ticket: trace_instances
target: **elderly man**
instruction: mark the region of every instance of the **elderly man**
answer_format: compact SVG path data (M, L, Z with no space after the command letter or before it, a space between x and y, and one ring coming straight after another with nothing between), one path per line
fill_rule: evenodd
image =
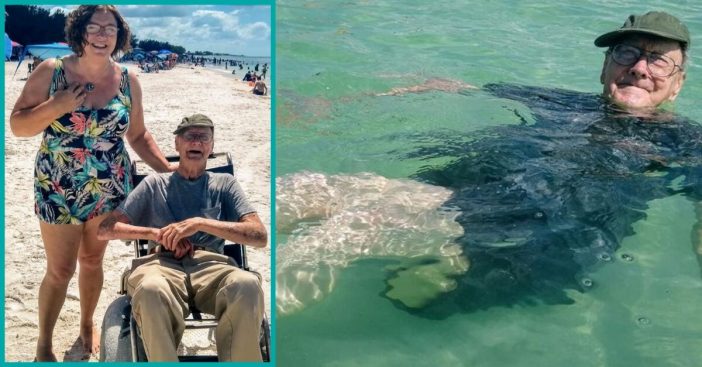
M175 145L180 157L178 170L172 173L148 176L100 226L99 235L100 239L147 239L161 244L161 252L134 260L133 270L128 280L128 293L132 298L133 313L140 328L147 356L150 361L177 361L176 349L184 330L184 319L191 307L215 315L219 322L216 332L217 351L220 361L262 361L258 340L264 309L263 295L258 276L235 267L229 258L222 254L224 240L263 248L267 243L266 230L234 177L230 175L206 172L206 164L214 143L214 126L209 118L199 113L183 119L175 132Z
M664 12L650 12L643 15L631 15L620 29L603 34L594 41L597 47L608 47L605 58L600 80L604 86L603 95L614 104L629 109L650 109L675 100L683 85L685 78L685 70L686 52L690 43L688 28L676 18Z

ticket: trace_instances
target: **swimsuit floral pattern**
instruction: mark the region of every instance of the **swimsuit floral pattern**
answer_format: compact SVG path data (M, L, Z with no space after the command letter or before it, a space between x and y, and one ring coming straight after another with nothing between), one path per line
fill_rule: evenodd
M128 128L131 103L128 72L123 66L119 93L110 100L105 107L98 109L89 109L81 107L56 119L44 132L39 151L36 158L34 183L35 195L35 212L42 221L54 224L80 224L116 208L132 189L131 161L125 147L123 137ZM54 95L57 89L67 87L67 83L61 59L57 59L49 94Z

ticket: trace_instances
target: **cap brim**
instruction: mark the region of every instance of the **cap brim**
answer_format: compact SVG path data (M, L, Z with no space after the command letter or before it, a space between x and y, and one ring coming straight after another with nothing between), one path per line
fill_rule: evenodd
M213 130L214 130L214 126L213 125L203 124L194 124L190 125L177 128L173 133L175 135L176 135L185 130L190 128L197 127L205 127L210 128Z
M680 42L687 46L688 41L679 37L663 32L654 31L639 29L621 29L619 30L613 31L602 35L595 39L594 44L598 47L608 47L616 44L624 37L629 35L640 34L658 37Z

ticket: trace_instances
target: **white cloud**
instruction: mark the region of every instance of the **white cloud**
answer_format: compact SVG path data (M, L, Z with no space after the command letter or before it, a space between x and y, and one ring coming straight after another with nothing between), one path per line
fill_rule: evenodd
M251 11L255 9L257 13L267 14L266 10L270 11L270 7L265 8L253 7L240 8L209 6L119 6L120 11L125 17L133 32L139 40L153 39L185 47L189 51L208 51L237 54L270 55L270 40L271 26L258 14L252 18Z
M184 6L175 6L171 5L167 6L155 5L120 5L118 8L121 14L125 17L152 18L167 17L185 17L189 16L192 10L192 7ZM208 6L201 6L201 8L205 8Z
M53 15L55 13L58 11L60 11L66 15L68 15L75 7L70 8L66 7L62 7L56 6L55 7L51 7L49 10L49 14Z
M266 5L256 6L181 5L117 5L118 9L129 25L131 30L139 40L152 39L182 46L191 51L208 51L237 54L262 55L270 55L270 36L271 32L270 17L271 7ZM43 6L52 12L60 10L67 14L77 6L66 5L62 6Z
M258 22L248 25L242 27L237 30L238 35L243 39L250 40L260 40L269 39L271 29L266 23L262 22Z

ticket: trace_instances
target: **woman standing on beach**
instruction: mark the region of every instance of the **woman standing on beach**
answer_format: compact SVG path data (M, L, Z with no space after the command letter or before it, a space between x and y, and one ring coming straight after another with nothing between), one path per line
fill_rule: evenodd
M39 335L36 352L37 361L56 361L52 348L53 330L64 302L69 282L76 268L76 262L80 263L79 282L81 314L79 338L86 353L98 353L99 337L93 322L93 315L102 289L103 277L102 261L107 242L97 240L97 228L102 219L120 203L132 188L130 159L124 145L123 135L138 155L155 170L161 172L175 170L168 163L144 125L141 88L136 75L112 60L119 51L129 51L130 33L128 25L113 5L83 5L71 12L67 19L65 30L67 41L75 54L59 59L49 59L40 64L28 79L12 111L10 123L13 134L19 137L31 137L43 132L43 137L36 160L34 181L35 195L35 212L40 220L40 229L47 259L47 268L39 292Z

